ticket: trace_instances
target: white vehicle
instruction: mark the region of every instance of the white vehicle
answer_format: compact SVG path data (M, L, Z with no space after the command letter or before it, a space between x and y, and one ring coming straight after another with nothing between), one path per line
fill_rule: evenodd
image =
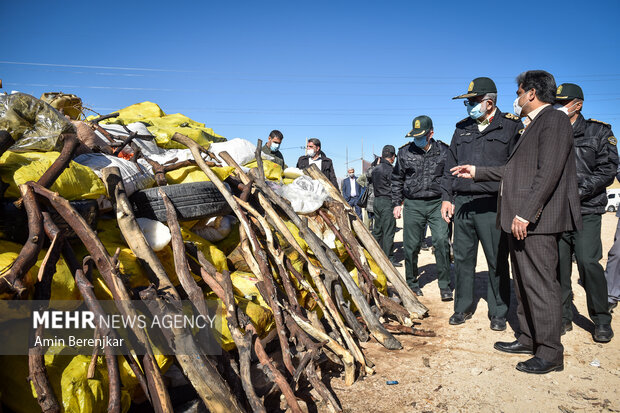
M620 202L620 189L609 189L608 188L607 193L608 202L606 207L606 211L611 212L615 212L618 210Z

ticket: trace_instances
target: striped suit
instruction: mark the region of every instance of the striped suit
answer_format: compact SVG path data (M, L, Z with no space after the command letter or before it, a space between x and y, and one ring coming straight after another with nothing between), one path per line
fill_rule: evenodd
M517 312L521 331L518 340L521 344L533 347L536 356L553 363L563 362L563 349L560 338L561 332L561 291L556 272L558 259L557 242L560 233L581 228L580 202L578 192L572 127L566 115L549 106L542 109L524 131L505 165L501 167L477 167L475 173L475 181L501 181L498 202L497 225L509 235L509 245L518 306ZM519 241L511 233L512 222L516 215L529 221L526 239Z

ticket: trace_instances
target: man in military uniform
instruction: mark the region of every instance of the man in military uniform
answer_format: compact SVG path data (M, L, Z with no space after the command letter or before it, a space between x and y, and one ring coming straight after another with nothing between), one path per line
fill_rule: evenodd
M471 164L487 166L500 166L506 163L523 126L516 115L501 112L496 106L497 90L493 81L486 77L478 77L471 82L467 93L452 99L463 99L469 116L457 123L448 154L442 184L442 216L447 223L454 217L454 236L453 245L455 269L455 290L454 313L449 320L450 325L462 324L473 315L474 307L474 281L478 244L482 244L488 266L487 303L491 330L502 331L506 329L506 318L510 297L510 283L507 240L496 224L499 182L480 182L454 177L449 169L457 165Z
M283 156L279 149L280 146L283 139L283 134L278 130L272 130L269 135L268 140L261 149L263 153L273 156L274 158L273 162L277 163L279 165L284 169L287 167L284 161Z
M427 116L418 116L413 121L413 128L405 137L413 137L413 141L406 144L399 148L397 159L392 175L391 193L394 218L398 219L402 215L404 220L403 235L405 258L405 270L407 283L416 295L423 295L418 280L418 253L427 222L431 229L439 286L443 300L449 295L451 300L451 292L449 287L450 277L449 245L448 238L448 225L441 217L441 196L440 183L448 147L445 143L433 139L433 126L431 118Z
M393 212L391 189L391 179L393 171L393 165L396 155L394 146L390 145L384 145L382 152L382 156L378 160L377 165L368 172L369 184L366 190L372 185L374 193L373 209L375 216L375 221L372 233L380 246L393 264L399 268L403 265L394 261L394 251L393 247L396 222Z
M607 203L606 187L613 183L618 164L618 156L615 139L610 125L593 119L586 120L581 114L584 98L582 90L577 84L565 83L558 87L556 97L556 108L568 114L573 127L577 172L583 227L580 231L564 232L559 241L559 259L558 270L562 291L563 308L562 313L562 333L572 330L571 256L574 251L581 280L586 292L588 313L595 326L593 337L596 342L609 342L613 336L611 321L607 300L607 284L604 271L599 261L602 257L601 230L601 216L605 211Z

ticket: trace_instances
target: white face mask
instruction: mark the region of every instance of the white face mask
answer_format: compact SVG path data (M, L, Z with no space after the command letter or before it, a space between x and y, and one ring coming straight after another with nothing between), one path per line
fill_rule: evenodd
M575 113L575 111L570 112L572 111L569 110L576 106L579 102L577 102L567 107L566 106L559 104L554 104L554 108L564 113L569 117L572 117Z
M529 102L528 100L522 107L519 103L520 98L526 94L527 92L518 97L517 95L517 97L513 103L513 106L514 114L519 117L523 117L523 115L521 113L523 109Z
M311 157L313 157L315 154L315 149L307 149L306 152L307 155Z
M275 152L276 151L279 149L280 145L279 143L272 142L271 145L270 149Z

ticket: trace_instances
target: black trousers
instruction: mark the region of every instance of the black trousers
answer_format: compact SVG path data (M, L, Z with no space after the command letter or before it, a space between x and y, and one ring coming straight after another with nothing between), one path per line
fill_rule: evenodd
M590 319L597 325L611 323L611 316L608 309L607 288L607 282L603 268L600 263L602 256L601 231L601 214L588 214L582 215L583 227L580 231L563 232L558 243L559 257L558 274L562 289L563 313L562 318L571 322L573 318L572 305L573 295L571 285L572 262L571 257L573 250L575 254L580 278L586 293L587 307Z
M558 250L557 245L560 234L537 234L529 235L523 240L519 241L512 234L508 234L509 246L513 272L515 291L518 303L517 314L521 331L517 340L524 345L533 347L535 355L549 362L558 363L563 361L563 347L561 343L561 322L562 318L561 289L557 276L556 270L558 262Z

